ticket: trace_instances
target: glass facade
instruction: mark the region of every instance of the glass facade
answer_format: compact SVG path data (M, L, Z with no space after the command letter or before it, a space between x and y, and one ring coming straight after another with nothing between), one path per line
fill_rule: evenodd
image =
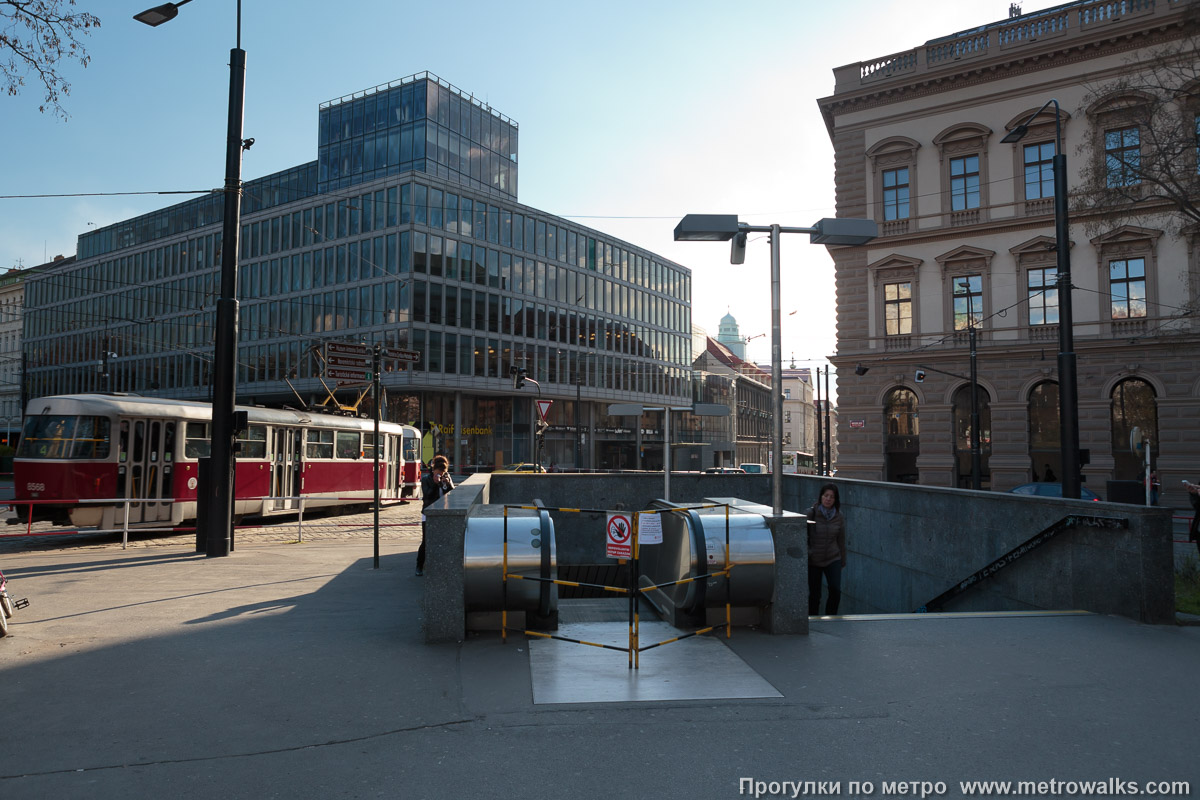
M323 104L319 111L318 177L319 190L324 193L407 171L421 171L476 188L494 191L515 199L517 194L517 124L488 106L427 72Z
M329 339L376 343L422 353L411 369L386 372L383 381L397 396L417 397L394 419L454 431L453 411L432 405L460 395L459 424L470 434L449 436L467 461L483 466L519 454L531 427L529 404L513 392L509 369L522 366L546 396L601 401L632 399L677 403L691 397L690 271L607 235L516 203L503 195L515 190L515 126L483 108L431 78L422 78L321 108L321 157L315 162L247 183L239 246L239 334L237 371L239 402L295 403L288 380L310 401L324 397L318 346ZM204 197L80 236L80 249L90 255L27 281L25 326L28 396L110 389L208 400L221 248L221 220ZM509 171L438 176L430 166L464 167L446 152L392 173L392 162L349 160L351 173L325 178L346 141L381 141L409 125L439 126L444 110L446 122L474 134L477 115L483 144L513 149ZM583 439L580 422L559 426L564 440ZM394 99L401 113L380 124L381 107ZM355 121L371 107L374 102L375 127ZM108 384L102 384L97 365L108 361Z

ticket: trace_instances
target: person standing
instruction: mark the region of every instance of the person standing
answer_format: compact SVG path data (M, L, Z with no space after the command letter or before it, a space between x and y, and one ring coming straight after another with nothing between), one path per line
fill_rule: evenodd
M1188 492L1188 498L1192 507L1193 513L1192 519L1189 528L1189 541L1195 542L1200 553L1200 485L1194 484L1184 480L1184 485Z
M425 561L426 549L426 522L424 509L447 493L455 488L452 480L448 472L448 461L444 455L437 455L432 459L430 472L422 478L422 541L417 553L416 576L422 576Z
M829 615L837 615L841 593L841 575L846 563L845 520L840 508L840 499L837 487L830 482L821 487L818 502L808 511L808 544L809 616L817 616L819 612L823 576L828 585L828 594L825 613Z

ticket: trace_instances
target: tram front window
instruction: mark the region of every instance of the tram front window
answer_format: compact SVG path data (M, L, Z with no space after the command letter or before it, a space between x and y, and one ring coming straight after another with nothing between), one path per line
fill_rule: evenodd
M110 421L107 417L63 415L40 415L26 418L22 438L16 457L26 459L103 459L109 456L111 439Z

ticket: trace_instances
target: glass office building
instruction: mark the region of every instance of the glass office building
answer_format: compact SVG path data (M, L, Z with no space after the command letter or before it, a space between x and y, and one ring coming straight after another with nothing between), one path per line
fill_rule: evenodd
M523 367L552 405L543 461L562 467L611 468L635 466L634 431L602 413L609 401L680 405L690 401L690 271L627 242L517 203L517 124L427 72L320 105L317 160L245 183L239 254L238 402L278 405L328 401L330 387L341 404L352 404L360 392L323 377L320 345L329 341L379 343L420 352L418 364L384 373L387 419L418 424L427 435L427 449L443 449L464 470L533 459L534 384L515 391L510 372ZM28 280L24 335L26 397L81 391L126 391L184 399L208 399L220 257L222 200L216 193L81 235L76 260Z

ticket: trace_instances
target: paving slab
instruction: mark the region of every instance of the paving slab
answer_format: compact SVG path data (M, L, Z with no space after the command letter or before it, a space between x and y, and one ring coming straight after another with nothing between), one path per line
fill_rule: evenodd
M425 646L421 629L421 580L412 576L419 529L409 526L380 539L380 569L373 569L371 535L333 525L327 538L242 534L231 557L208 559L168 536L125 549L102 537L72 544L4 543L0 560L16 595L31 598L0 645L0 699L5 733L0 742L0 798L270 797L666 797L729 798L744 797L745 781L823 781L849 796L850 781L871 781L879 798L883 781L945 781L948 796L963 796L959 780L1185 780L1200 787L1194 743L1200 730L1199 627L1144 626L1122 619L1090 615L900 619L813 619L809 636L776 636L739 628L724 646L780 696L536 704L528 640L476 634L459 644Z

